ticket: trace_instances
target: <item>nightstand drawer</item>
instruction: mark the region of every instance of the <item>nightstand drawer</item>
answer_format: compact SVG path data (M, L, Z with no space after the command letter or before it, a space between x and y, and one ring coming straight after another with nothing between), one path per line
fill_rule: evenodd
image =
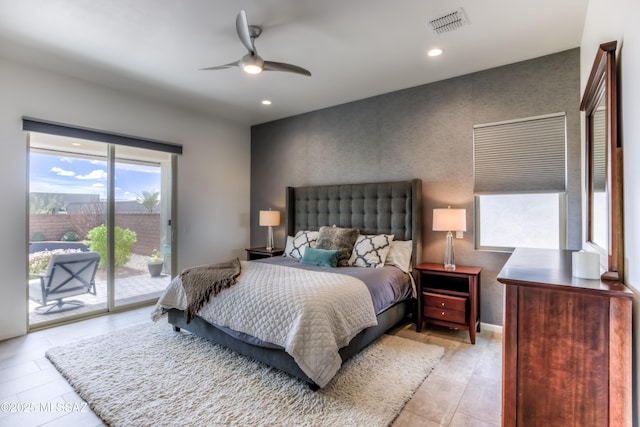
M425 306L434 307L441 309L448 309L460 311L466 311L466 298L447 295L437 294L436 293L424 292L423 294L424 302Z
M434 307L424 306L424 316L429 319L440 320L455 323L462 324L466 324L466 319L465 312L456 310L445 309L441 309Z

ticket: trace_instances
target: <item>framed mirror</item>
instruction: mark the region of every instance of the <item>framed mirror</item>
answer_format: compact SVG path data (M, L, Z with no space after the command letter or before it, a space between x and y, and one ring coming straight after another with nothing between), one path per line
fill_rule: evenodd
M620 168L622 164L622 152L617 133L617 92L616 41L600 44L583 96L580 109L585 112L586 194L586 249L598 252L601 256L601 264L605 272L602 276L602 280L612 280L621 281L623 274L622 194L622 177Z

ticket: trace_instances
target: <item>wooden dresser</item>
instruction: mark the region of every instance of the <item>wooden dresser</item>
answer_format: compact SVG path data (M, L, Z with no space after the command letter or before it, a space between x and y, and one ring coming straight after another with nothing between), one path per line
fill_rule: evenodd
M515 426L581 426L631 426L632 408L632 292L620 283L576 278L571 275L572 251L517 248L496 278L506 286L503 331L502 425L506 427Z

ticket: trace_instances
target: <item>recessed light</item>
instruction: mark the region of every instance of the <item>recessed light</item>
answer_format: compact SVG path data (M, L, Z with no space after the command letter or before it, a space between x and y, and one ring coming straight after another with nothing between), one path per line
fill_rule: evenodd
M428 56L433 57L440 56L443 52L443 50L439 48L434 48L428 51Z
M71 143L72 146L81 146L81 143L75 142Z
M265 99L260 102L264 105L271 105L272 103L272 101L267 99Z

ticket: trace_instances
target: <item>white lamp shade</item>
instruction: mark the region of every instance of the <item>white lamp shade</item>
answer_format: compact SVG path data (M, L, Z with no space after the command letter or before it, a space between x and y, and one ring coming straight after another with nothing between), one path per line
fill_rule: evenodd
M433 209L433 231L466 231L466 209L458 209L445 208L441 209Z
M264 210L259 211L259 226L278 226L280 223L280 211Z

